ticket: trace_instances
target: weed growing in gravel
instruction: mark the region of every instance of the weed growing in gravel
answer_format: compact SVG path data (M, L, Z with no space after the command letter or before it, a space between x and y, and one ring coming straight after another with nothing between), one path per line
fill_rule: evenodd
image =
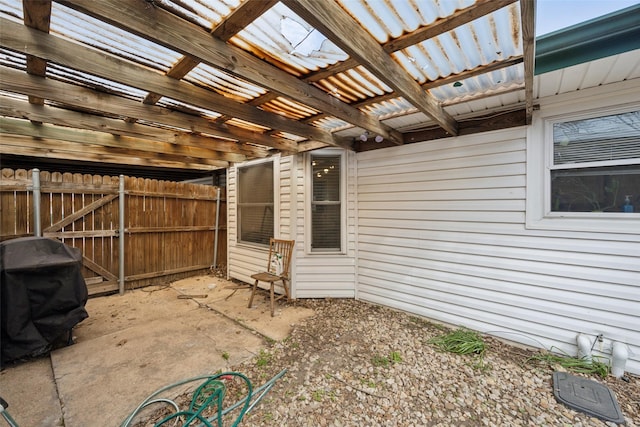
M224 360L228 361L230 357L230 354L229 353L225 351L225 352L221 353L223 354L221 355Z
M558 365L572 372L597 375L602 378L606 378L609 372L609 366L606 364L596 359L595 357L591 359L574 357L570 356L565 353L561 354L555 354L548 352L543 352L530 357L528 361L532 360L552 367Z
M259 354L256 360L256 365L259 367L264 367L268 365L270 363L271 359L271 354L263 349L261 349Z
M376 388L377 386L377 385L374 380L369 379L365 379L363 378L360 380L361 384L365 385L370 388Z
M374 366L387 368L390 364L394 363L398 363L402 361L402 358L399 351L393 351L387 356L376 355L372 357L371 361Z
M318 389L319 390L315 390L312 394L312 399L317 402L319 402L323 399L325 392L324 390Z
M390 353L389 357L390 361L394 363L398 363L402 362L402 358L399 352L398 351L394 351Z
M473 354L478 357L478 361L472 367L483 370L489 368L484 363L484 356L486 349L485 343L481 336L477 332L463 328L461 328L442 335L435 337L427 341L441 351L451 352L457 354Z

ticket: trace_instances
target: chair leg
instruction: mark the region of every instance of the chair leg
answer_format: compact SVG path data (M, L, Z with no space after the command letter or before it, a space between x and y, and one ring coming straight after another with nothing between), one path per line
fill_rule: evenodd
M270 282L270 295L271 313L271 317L274 317L274 282Z
M287 302L291 300L289 291L287 281L286 279L282 279L283 286L285 293Z
M253 286L250 298L248 305L248 308L251 308L254 296L257 288L258 282L258 280L255 280L255 282Z

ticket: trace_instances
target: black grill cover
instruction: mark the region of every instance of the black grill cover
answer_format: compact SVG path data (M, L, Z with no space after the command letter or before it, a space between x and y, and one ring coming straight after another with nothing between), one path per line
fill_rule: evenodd
M35 237L27 237L0 242L0 277L1 363L28 356L37 356L50 350L53 343L70 331L78 323L88 317L85 307L88 296L86 284L82 275L82 254L80 250L66 245L59 241L47 238Z

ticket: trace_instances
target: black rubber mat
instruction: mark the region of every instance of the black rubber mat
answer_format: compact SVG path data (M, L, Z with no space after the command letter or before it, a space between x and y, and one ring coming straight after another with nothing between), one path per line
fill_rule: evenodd
M563 372L553 372L553 389L556 400L572 408L605 421L610 421L617 424L625 424L624 417L613 392L607 387L595 381Z

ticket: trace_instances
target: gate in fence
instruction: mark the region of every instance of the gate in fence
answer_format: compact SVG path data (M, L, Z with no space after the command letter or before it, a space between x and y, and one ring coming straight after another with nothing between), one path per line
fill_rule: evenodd
M118 177L3 169L0 184L0 240L35 235L58 239L71 246L81 248L83 255L83 273L90 295L135 288L174 280L203 272L223 264L226 259L226 224L225 207L218 187L120 176Z

